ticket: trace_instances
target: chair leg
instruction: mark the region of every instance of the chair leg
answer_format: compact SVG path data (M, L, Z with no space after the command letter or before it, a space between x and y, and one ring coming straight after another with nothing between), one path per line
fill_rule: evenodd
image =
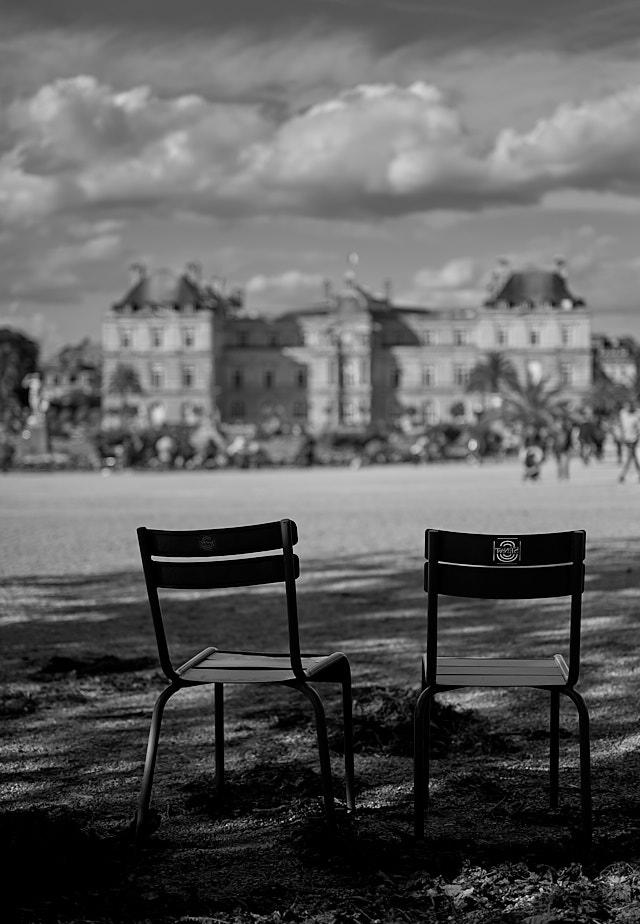
M154 706L148 740L143 777L135 823L134 839L137 843L145 836L145 825L149 808L162 719L165 706L169 699L180 687L172 684L160 693Z
M336 829L336 820L329 749L326 720L323 703L318 693L312 686L301 682L294 687L301 691L310 701L314 709L321 774L324 802L327 822L330 828Z
M560 694L558 690L554 689L550 693L550 782L549 786L550 792L550 806L553 810L558 807L559 785L559 712Z
M214 683L215 734L215 779L216 791L219 796L223 794L225 783L225 768L224 711L224 683Z
M414 718L414 834L416 838L424 838L424 813L428 806L429 784L429 747L430 731L429 727L432 696L434 695L431 687L427 686L420 694L416 703Z
M587 847L591 845L593 827L592 820L591 777L590 748L589 713L583 697L574 689L562 689L564 693L573 701L577 709L579 721L580 753L581 796L582 808L582 825L584 840Z
M348 665L347 667L348 674L342 683L343 707L344 760L345 775L346 804L348 813L355 813L355 785L353 737L352 698L351 677Z

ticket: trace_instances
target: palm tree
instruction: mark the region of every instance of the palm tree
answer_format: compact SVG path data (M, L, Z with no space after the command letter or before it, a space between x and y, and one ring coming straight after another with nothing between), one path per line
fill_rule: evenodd
M466 392L479 392L484 396L488 394L500 394L503 390L517 387L518 379L517 372L512 362L505 354L498 351L493 351L486 354L484 359L477 362L470 373L466 388Z
M503 393L503 413L506 421L519 424L526 429L530 428L536 430L548 427L556 420L567 415L568 400L561 385L554 385L544 378L536 379L528 371L524 383L518 380Z
M140 395L143 391L137 371L130 365L123 363L118 363L111 376L108 389L109 393L118 395L120 398L120 406L122 414L126 414L129 409L128 398L133 395Z

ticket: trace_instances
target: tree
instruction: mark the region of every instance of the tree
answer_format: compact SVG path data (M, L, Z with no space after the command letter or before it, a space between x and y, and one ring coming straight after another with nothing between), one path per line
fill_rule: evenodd
M498 351L494 351L486 354L485 358L477 363L471 370L466 388L466 392L479 392L483 394L500 394L505 387L510 389L517 387L518 379L517 372L513 364L506 355Z
M91 372L96 391L100 390L100 377L102 358L102 351L100 345L93 342L86 337L77 344L71 344L62 348L58 354L57 362L61 370L67 373L71 381L82 372L87 370Z
M566 416L568 400L564 393L561 385L554 385L544 378L534 379L527 371L525 382L516 379L514 385L503 391L503 416L507 422L520 424L526 428L538 429L549 426L557 419Z
M123 363L118 363L113 372L108 387L109 393L114 394L120 397L120 403L121 411L126 413L129 408L128 399L134 395L140 395L143 391L137 371L130 365Z
M7 328L0 328L0 422L9 427L16 427L22 420L27 403L27 391L22 384L25 376L37 370L39 348L37 343L18 331Z
M588 403L597 417L612 417L626 401L630 400L635 395L633 386L617 383L611 380L602 369L598 362L594 366L593 381L588 398Z

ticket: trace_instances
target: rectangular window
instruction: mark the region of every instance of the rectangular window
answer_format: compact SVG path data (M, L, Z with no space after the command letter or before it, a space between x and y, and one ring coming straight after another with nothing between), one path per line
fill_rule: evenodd
M306 387L307 381L307 371L303 368L299 368L296 373L296 383L299 388L303 388Z
M573 384L573 366L569 363L562 363L560 370L560 378L562 386L569 386Z
M424 422L427 424L434 424L438 422L438 417L437 406L435 402L430 400L424 401L423 410Z
M273 331L268 334L268 342L270 347L275 348L279 346L279 341L277 332Z
M541 341L541 337L540 330L536 328L529 328L529 346L539 346Z
M434 345L436 342L436 336L435 331L428 329L422 331L422 341L424 345Z
M151 332L151 336L152 344L153 348L161 348L163 344L163 333L164 333L162 328L152 328Z
M233 371L232 378L233 389L241 389L243 386L243 375L242 370L237 369Z
M560 329L561 341L562 346L571 346L571 328L566 325L562 325Z
M165 370L162 365L154 363L151 368L151 386L154 388L160 388L164 387L165 379Z
M397 367L392 370L391 381L392 379L392 387L397 388L401 386L402 380L402 370Z
M293 417L297 419L305 419L307 416L307 406L305 401L295 401L293 405Z
M342 405L342 418L345 424L350 424L355 422L357 418L356 412L353 401L344 401Z
M195 332L193 328L189 327L183 329L183 346L188 349L194 346L195 340Z
M345 360L343 364L343 384L351 386L357 384L356 380L357 372L355 361L349 360Z
M469 332L464 329L454 329L454 345L459 346L467 345L469 341Z
M246 347L248 344L248 332L245 330L241 330L237 332L237 340L238 346L242 347Z
M508 328L504 327L498 327L496 330L496 344L499 346L508 346L509 340L509 333Z
M183 387L188 388L194 387L195 383L195 368L190 365L184 365L182 371L182 383Z
M423 386L429 387L435 385L435 372L434 367L430 365L423 366L422 375L422 382Z
M266 370L264 373L263 383L265 389L272 389L274 386L275 376L273 370Z
M131 330L127 329L120 329L120 347L123 349L129 349L132 345L132 334Z
M454 381L455 385L463 387L467 385L469 378L469 374L470 370L467 366L455 365L454 368Z
M231 402L230 409L230 413L232 417L237 418L245 418L245 406L244 401L240 400L236 400Z

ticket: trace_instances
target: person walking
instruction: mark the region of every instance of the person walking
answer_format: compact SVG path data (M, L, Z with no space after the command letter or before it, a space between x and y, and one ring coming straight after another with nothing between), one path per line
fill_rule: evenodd
M637 449L640 438L640 415L633 401L628 401L621 409L618 417L621 437L625 455L623 462L623 466L618 479L620 483L624 482L627 473L632 463L640 477L640 463L637 456Z
M575 427L570 419L555 421L551 431L551 438L550 440L553 453L557 463L557 472L559 480L569 479L569 469L570 459L572 452L575 447Z

